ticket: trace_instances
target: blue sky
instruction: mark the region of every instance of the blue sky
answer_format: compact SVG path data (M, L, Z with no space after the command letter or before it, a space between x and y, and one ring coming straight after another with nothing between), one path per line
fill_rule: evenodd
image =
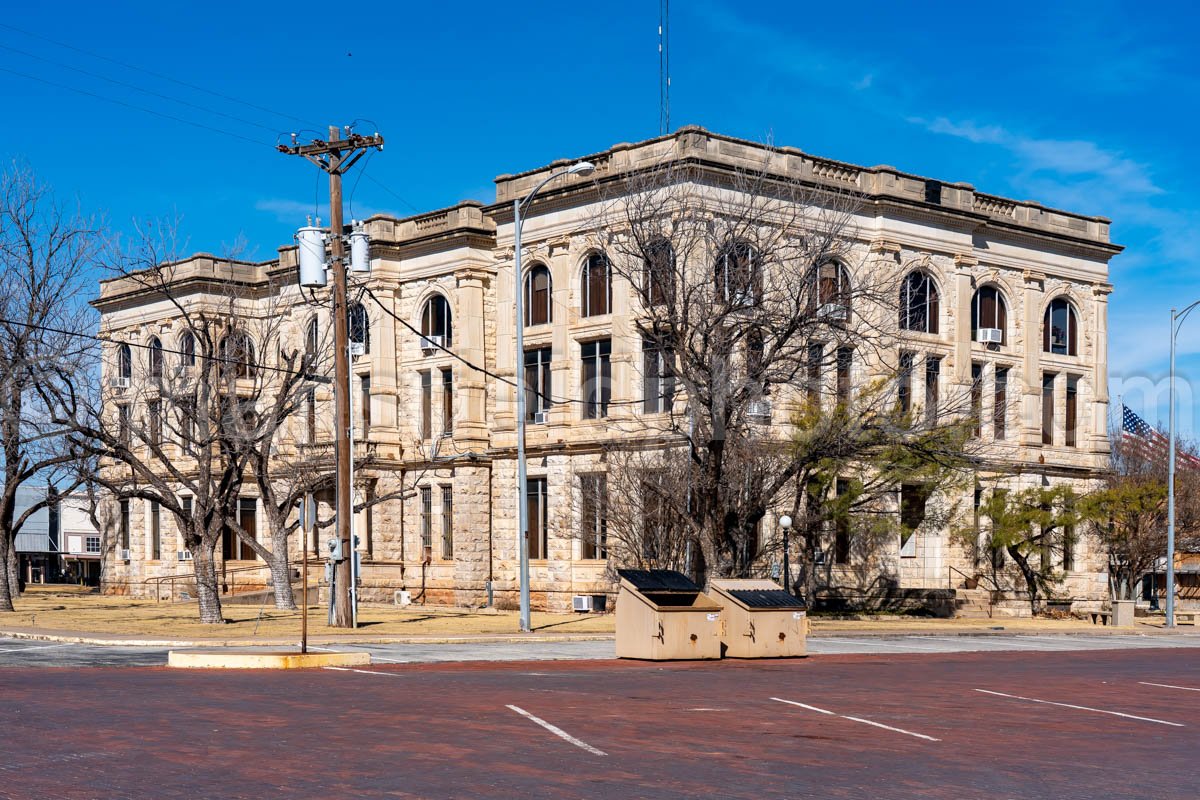
M23 158L60 192L125 228L135 219L178 215L189 249L224 253L244 238L250 257L270 258L327 191L312 167L271 150L277 134L360 120L361 130L381 130L388 144L346 188L357 216L379 211L406 214L493 195L492 177L658 134L658 2L391 4L346 11L329 23L329 3L214 3L59 3L44 11L30 3L8 8L0 22L0 106L9 111L0 138L0 158ZM1153 423L1166 418L1167 316L1170 306L1200 299L1200 267L1189 234L1200 225L1199 157L1194 143L1200 87L1194 37L1200 13L1186 3L1063 2L996 7L962 3L797 4L675 0L671 17L672 127L689 124L861 164L885 164L1000 194L1114 219L1113 239L1129 248L1112 262L1110 361L1113 390ZM1198 427L1190 382L1200 396L1200 315L1180 335L1182 426ZM128 108L128 104L199 123L222 133Z

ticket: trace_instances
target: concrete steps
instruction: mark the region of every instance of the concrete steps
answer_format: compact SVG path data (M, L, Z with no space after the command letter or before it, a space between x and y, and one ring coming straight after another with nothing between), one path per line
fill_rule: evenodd
M959 588L955 590L954 609L954 617L959 618L983 619L994 617L994 609L991 600L991 591L984 589L971 589Z

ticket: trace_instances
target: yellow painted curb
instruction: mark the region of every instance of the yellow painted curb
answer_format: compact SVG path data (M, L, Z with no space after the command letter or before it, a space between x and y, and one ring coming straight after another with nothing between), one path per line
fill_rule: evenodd
M185 650L168 652L168 667L202 669L293 669L370 665L370 654L366 652L332 653L261 652L243 653L226 650Z

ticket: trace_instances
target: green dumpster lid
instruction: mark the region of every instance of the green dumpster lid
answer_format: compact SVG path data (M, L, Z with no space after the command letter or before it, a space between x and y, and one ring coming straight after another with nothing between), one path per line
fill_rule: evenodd
M650 570L628 569L617 569L620 578L629 582L640 592L655 591L684 591L699 592L703 590L686 576L678 571L661 569Z

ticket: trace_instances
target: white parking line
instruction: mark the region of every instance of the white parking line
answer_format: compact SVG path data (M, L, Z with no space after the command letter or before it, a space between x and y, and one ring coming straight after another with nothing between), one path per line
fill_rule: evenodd
M1147 682L1139 682L1137 683L1144 685L1164 688L1168 688L1182 690L1200 692L1200 688L1188 687L1155 683Z
M347 671L359 673L390 676L400 676L399 673L393 673L353 668L348 668L332 666L327 666L322 668L324 669L338 671Z
M40 650L57 648L70 646L68 642L63 644L41 645L14 647L0 647L0 653L5 652L12 652L32 650Z
M1027 697L976 688L975 691L987 694L1037 703L1088 711L1142 721L1144 721L1176 727L1186 727L1182 724L1158 719L1127 714L1120 712L1106 710Z
M506 705L506 707L536 723L552 733L570 743L595 755L602 756L606 756L606 753L574 737L557 727L515 705Z
M783 703L801 707L819 713L853 721L933 742L937 742L941 739L882 724L871 720L840 714L824 709L798 702L775 697L771 697L770 699Z

